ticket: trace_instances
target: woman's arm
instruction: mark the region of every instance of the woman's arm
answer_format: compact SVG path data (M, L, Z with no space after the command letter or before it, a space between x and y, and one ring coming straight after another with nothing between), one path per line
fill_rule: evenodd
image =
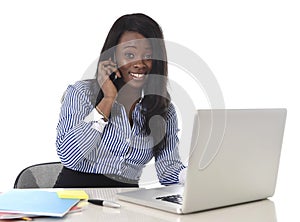
M59 121L57 128L57 138L56 140L57 152L63 164L69 168L73 168L94 149L98 147L101 139L101 135L107 122L103 121L100 114L93 107L93 105L89 99L87 86L80 81L73 86L69 86L65 95L61 109Z
M158 177L159 181L162 185L167 185L179 183L179 174L181 170L185 169L185 167L182 163L180 157L178 148L179 140L177 135L179 130L178 127L177 117L176 113L175 108L171 103L170 105L166 119L166 141L164 149L161 152L156 158L155 164Z

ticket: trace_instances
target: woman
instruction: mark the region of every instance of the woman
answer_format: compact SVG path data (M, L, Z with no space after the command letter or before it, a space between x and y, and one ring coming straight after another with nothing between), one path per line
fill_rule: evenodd
M151 18L143 14L131 14L120 17L113 25L106 39L100 56L95 80L80 81L68 87L62 105L59 122L57 128L57 152L64 166L54 187L137 187L144 166L154 157L157 174L160 183L164 185L179 183L179 174L185 167L180 160L178 149L177 124L177 118L174 106L170 102L169 94L167 90L167 60L162 31L157 23Z

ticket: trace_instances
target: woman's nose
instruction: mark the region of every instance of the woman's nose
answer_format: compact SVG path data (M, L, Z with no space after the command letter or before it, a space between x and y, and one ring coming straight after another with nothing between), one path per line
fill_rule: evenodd
M142 69L146 67L146 65L142 59L138 59L140 60L135 61L134 66L134 68L138 69Z

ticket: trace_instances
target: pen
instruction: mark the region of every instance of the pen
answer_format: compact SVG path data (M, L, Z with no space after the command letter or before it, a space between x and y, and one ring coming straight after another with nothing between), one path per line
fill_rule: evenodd
M32 218L26 217L22 217L21 219L25 221L32 221Z
M120 204L110 201L103 200L97 199L88 199L88 202L96 205L104 206L114 208L119 208L121 207Z

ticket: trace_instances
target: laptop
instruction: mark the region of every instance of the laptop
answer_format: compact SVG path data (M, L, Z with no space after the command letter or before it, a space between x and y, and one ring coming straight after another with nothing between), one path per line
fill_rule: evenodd
M173 185L162 187L145 189L141 189L119 193L117 195L118 199L129 202L179 214L184 214L223 207L233 205L260 200L273 196L275 190L287 110L283 108L276 109L227 109L197 110L194 117L193 127L193 131L191 139L187 171L186 177L184 185Z

